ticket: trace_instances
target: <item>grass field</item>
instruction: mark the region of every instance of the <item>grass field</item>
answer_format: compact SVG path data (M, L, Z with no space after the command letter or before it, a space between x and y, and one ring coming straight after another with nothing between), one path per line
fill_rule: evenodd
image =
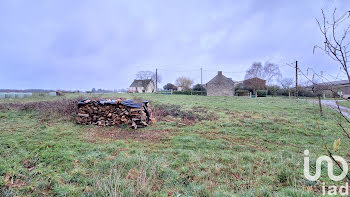
M326 175L328 171L324 171L320 182L313 183L303 180L303 151L308 148L311 153L311 165L315 166L315 161L318 156L326 154L322 140L322 135L326 144L331 148L334 141L342 136L336 124L336 113L327 107L322 118L318 113L317 104L285 98L271 98L219 97L141 94L137 95L125 94L109 94L102 97L117 97L130 98L137 97L151 101L152 106L163 105L178 105L179 110L205 117L199 121L185 122L176 117L166 117L150 126L139 130L132 130L126 127L101 127L76 125L75 122L59 115L44 116L42 112L27 110L0 110L0 174L2 178L0 182L0 196L44 196L48 195L63 196L231 196L318 196L322 182L329 184L343 184L331 182ZM58 97L14 99L0 100L0 103L18 103L62 99ZM349 143L343 140L338 155L350 160L347 150ZM67 98L76 97L68 94Z
M338 103L339 106L344 106L342 107L350 108L350 101L346 100L345 101L339 102Z

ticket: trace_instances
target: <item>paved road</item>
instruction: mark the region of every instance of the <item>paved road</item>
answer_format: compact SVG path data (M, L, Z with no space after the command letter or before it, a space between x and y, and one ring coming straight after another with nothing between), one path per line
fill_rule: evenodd
M338 106L339 105L337 105L335 100L321 100L322 105L327 106L337 111L339 111ZM340 106L339 107L344 116L348 117L349 119L350 117L350 109L346 107ZM310 100L313 102L318 104L318 100ZM348 101L342 100L338 100L338 104L340 102L346 102Z

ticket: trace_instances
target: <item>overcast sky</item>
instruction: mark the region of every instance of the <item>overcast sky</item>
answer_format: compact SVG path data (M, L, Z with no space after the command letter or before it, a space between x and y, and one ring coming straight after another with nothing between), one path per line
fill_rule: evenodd
M322 44L322 38L314 18L321 16L320 8L330 11L337 7L340 14L350 9L350 2L345 1L324 0L225 0L75 0L2 0L0 6L0 88L11 88L22 89L33 88L79 90L89 90L93 88L117 89L126 88L131 84L137 72L141 70L155 71L157 67L163 79L161 86L168 82L175 82L176 77L183 76L192 78L196 83L200 83L200 68L203 68L203 83L208 82L221 69L224 75L235 80L242 80L247 69L254 61L270 61L280 64L283 77L294 77L294 70L283 64L298 60L302 69L313 68L319 72L324 71L335 77L339 72L339 66L320 51L313 54L313 45Z

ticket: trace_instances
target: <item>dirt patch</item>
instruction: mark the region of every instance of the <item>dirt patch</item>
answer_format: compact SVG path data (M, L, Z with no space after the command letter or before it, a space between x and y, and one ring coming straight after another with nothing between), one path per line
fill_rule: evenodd
M77 110L77 102L81 100L83 98L76 98L74 99L61 99L53 101L42 101L38 102L20 103L4 103L0 104L0 110L14 110L33 111L37 111L42 113L46 115L50 115L57 114L67 117L71 117L75 115Z
M160 105L154 105L152 112L154 117L158 120L163 120L168 116L181 118L179 119L185 119L194 121L199 119L199 116L196 114L186 111L181 110L181 106L180 105L162 104Z
M20 179L13 176L11 176L7 174L5 174L4 177L4 184L6 187L13 188L20 188L25 186L26 184L26 182L25 181Z
M0 106L0 111L15 110L30 111L34 111L39 112L44 116L40 117L42 118L44 122L49 120L51 119L50 115L58 115L66 119L71 120L75 120L76 115L78 110L78 102L82 100L84 98L82 97L76 97L78 98L66 99L60 99L53 101L41 101L37 102L21 103L1 103ZM97 100L102 98L94 97L93 96L92 100Z
M266 119L263 114L255 112L247 111L233 111L227 110L226 109L225 114L229 115L232 119L254 119L259 120Z
M192 109L188 110L182 110L180 105L164 104L153 105L152 113L156 120L161 121L168 119L167 117L169 117L178 118L187 123L205 120L210 120L208 121L216 120L218 119L218 115L212 112L209 112L206 108L202 107L193 107Z
M155 130L151 131L139 130L124 130L106 129L96 128L92 128L87 131L88 135L88 141L91 142L97 142L97 141L106 139L107 140L113 139L124 140L145 141L153 142L157 143L161 141L165 140L169 137L167 136L173 131L167 130Z
M26 160L22 161L22 163L23 167L27 169L29 171L31 171L35 169L36 164L32 161L28 160Z

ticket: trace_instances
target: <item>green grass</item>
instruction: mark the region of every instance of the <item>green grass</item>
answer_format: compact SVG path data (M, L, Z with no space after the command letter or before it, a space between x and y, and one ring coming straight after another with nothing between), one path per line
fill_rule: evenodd
M338 102L339 106L341 106L346 107L350 109L350 101L346 100L340 102Z
M22 111L0 111L0 176L0 196L36 195L70 196L179 196L230 196L234 195L245 196L318 196L313 190L319 189L321 181L330 184L335 184L327 178L325 170L319 183L312 187L308 186L303 179L303 151L308 148L311 153L311 162L315 163L317 157L327 153L323 148L321 136L323 136L327 146L332 147L334 139L343 138L336 124L336 113L326 107L324 117L319 116L316 104L285 98L255 98L188 96L183 95L125 94L107 94L103 97L122 97L126 98L141 97L152 102L152 105L161 104L173 104L180 105L182 110L201 109L215 113L220 119L213 121L203 120L192 125L180 126L175 122L159 121L148 127L134 131L124 127L117 128L100 128L92 126L81 126L60 117L43 118L38 112ZM154 140L148 138L135 140L131 138L118 139L102 135L106 133L117 133L125 130L142 135L150 135L154 132L161 137ZM61 97L19 99L14 102L62 99ZM342 141L340 155L348 159L347 153L348 141ZM77 95L69 94L65 98L71 98Z

